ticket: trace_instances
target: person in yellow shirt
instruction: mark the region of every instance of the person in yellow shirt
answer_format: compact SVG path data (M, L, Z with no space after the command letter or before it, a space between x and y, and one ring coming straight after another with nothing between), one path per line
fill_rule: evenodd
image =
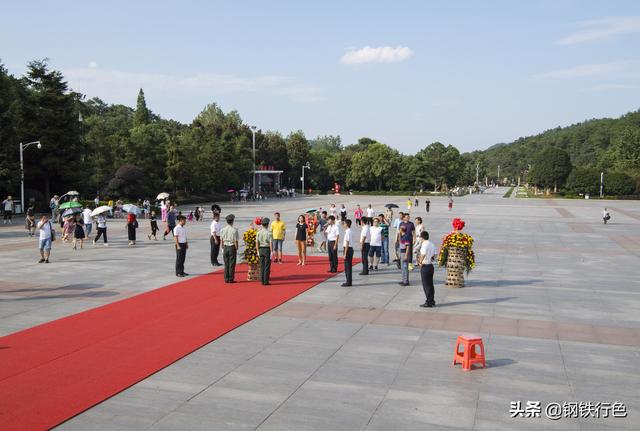
M273 243L272 247L275 259L274 262L282 264L282 251L283 243L285 239L286 229L286 225L280 218L280 213L276 212L274 215L274 219L271 224L271 231L273 239Z

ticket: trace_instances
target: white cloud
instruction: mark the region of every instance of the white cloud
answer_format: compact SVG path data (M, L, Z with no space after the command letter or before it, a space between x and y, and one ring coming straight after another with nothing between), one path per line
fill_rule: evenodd
M593 92L602 92L622 90L628 90L638 88L632 85L618 84L610 83L612 84L603 84L594 86L586 89L586 91Z
M567 79L587 77L597 76L610 75L623 71L626 67L625 63L619 62L613 62L611 63L587 64L575 66L570 68L562 69L545 73L534 75L535 78L552 79Z
M413 51L409 48L400 46L394 47L387 46L381 47L374 47L366 46L360 49L349 49L341 58L341 63L350 65L368 63L386 63L403 61L409 58L413 55Z
M564 45L574 45L602 40L610 39L621 35L640 32L640 16L625 16L621 17L608 17L596 20L585 21L581 23L582 30L570 34L556 41L557 44Z
M106 70L89 67L78 69L67 69L63 71L71 86L75 90L86 94L90 97L97 96L107 100L122 103L128 100L142 88L148 93L157 92L177 99L190 97L194 95L200 96L233 93L258 93L284 97L297 102L313 102L324 100L321 90L317 86L301 83L293 78L284 76L267 76L247 77L219 74L201 74L185 77L161 74L130 72L115 70Z
M88 66L90 69L94 69L98 67L98 65L96 61L91 61L88 65Z

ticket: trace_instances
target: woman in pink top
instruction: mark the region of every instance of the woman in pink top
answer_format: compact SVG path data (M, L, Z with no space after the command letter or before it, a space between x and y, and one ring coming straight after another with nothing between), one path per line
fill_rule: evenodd
M354 212L355 217L357 226L358 225L361 225L361 220L363 215L363 211L358 203L356 210Z

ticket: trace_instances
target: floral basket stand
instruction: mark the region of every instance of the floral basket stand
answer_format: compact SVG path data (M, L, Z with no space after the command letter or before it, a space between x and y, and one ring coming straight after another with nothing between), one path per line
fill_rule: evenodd
M260 276L259 269L259 258L256 249L256 243L257 231L254 226L261 224L261 218L256 218L249 228L243 235L243 240L245 245L244 258L245 262L248 264L247 279L249 281L254 281L258 280Z
M465 227L465 222L458 218L455 218L452 223L454 230L446 236L443 240L438 259L440 266L446 267L447 278L445 286L455 288L461 288L465 286L464 276L465 270L468 274L475 265L475 256L472 248L474 240L469 234L459 232Z

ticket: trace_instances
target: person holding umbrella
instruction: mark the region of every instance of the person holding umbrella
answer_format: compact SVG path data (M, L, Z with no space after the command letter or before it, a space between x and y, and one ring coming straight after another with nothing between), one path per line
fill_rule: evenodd
M80 248L83 249L83 242L85 237L85 233L83 219L79 211L73 215L73 249L77 251L77 243L80 242Z
M128 234L129 246L135 246L136 238L136 230L138 227L138 222L135 214L135 210L127 213L127 228Z
M93 245L96 245L97 241L102 237L103 241L105 247L108 247L107 230L107 222L105 214L110 211L110 207L106 206L101 206L93 211L92 214L93 216L97 216L96 221L97 229L97 233L93 241Z

